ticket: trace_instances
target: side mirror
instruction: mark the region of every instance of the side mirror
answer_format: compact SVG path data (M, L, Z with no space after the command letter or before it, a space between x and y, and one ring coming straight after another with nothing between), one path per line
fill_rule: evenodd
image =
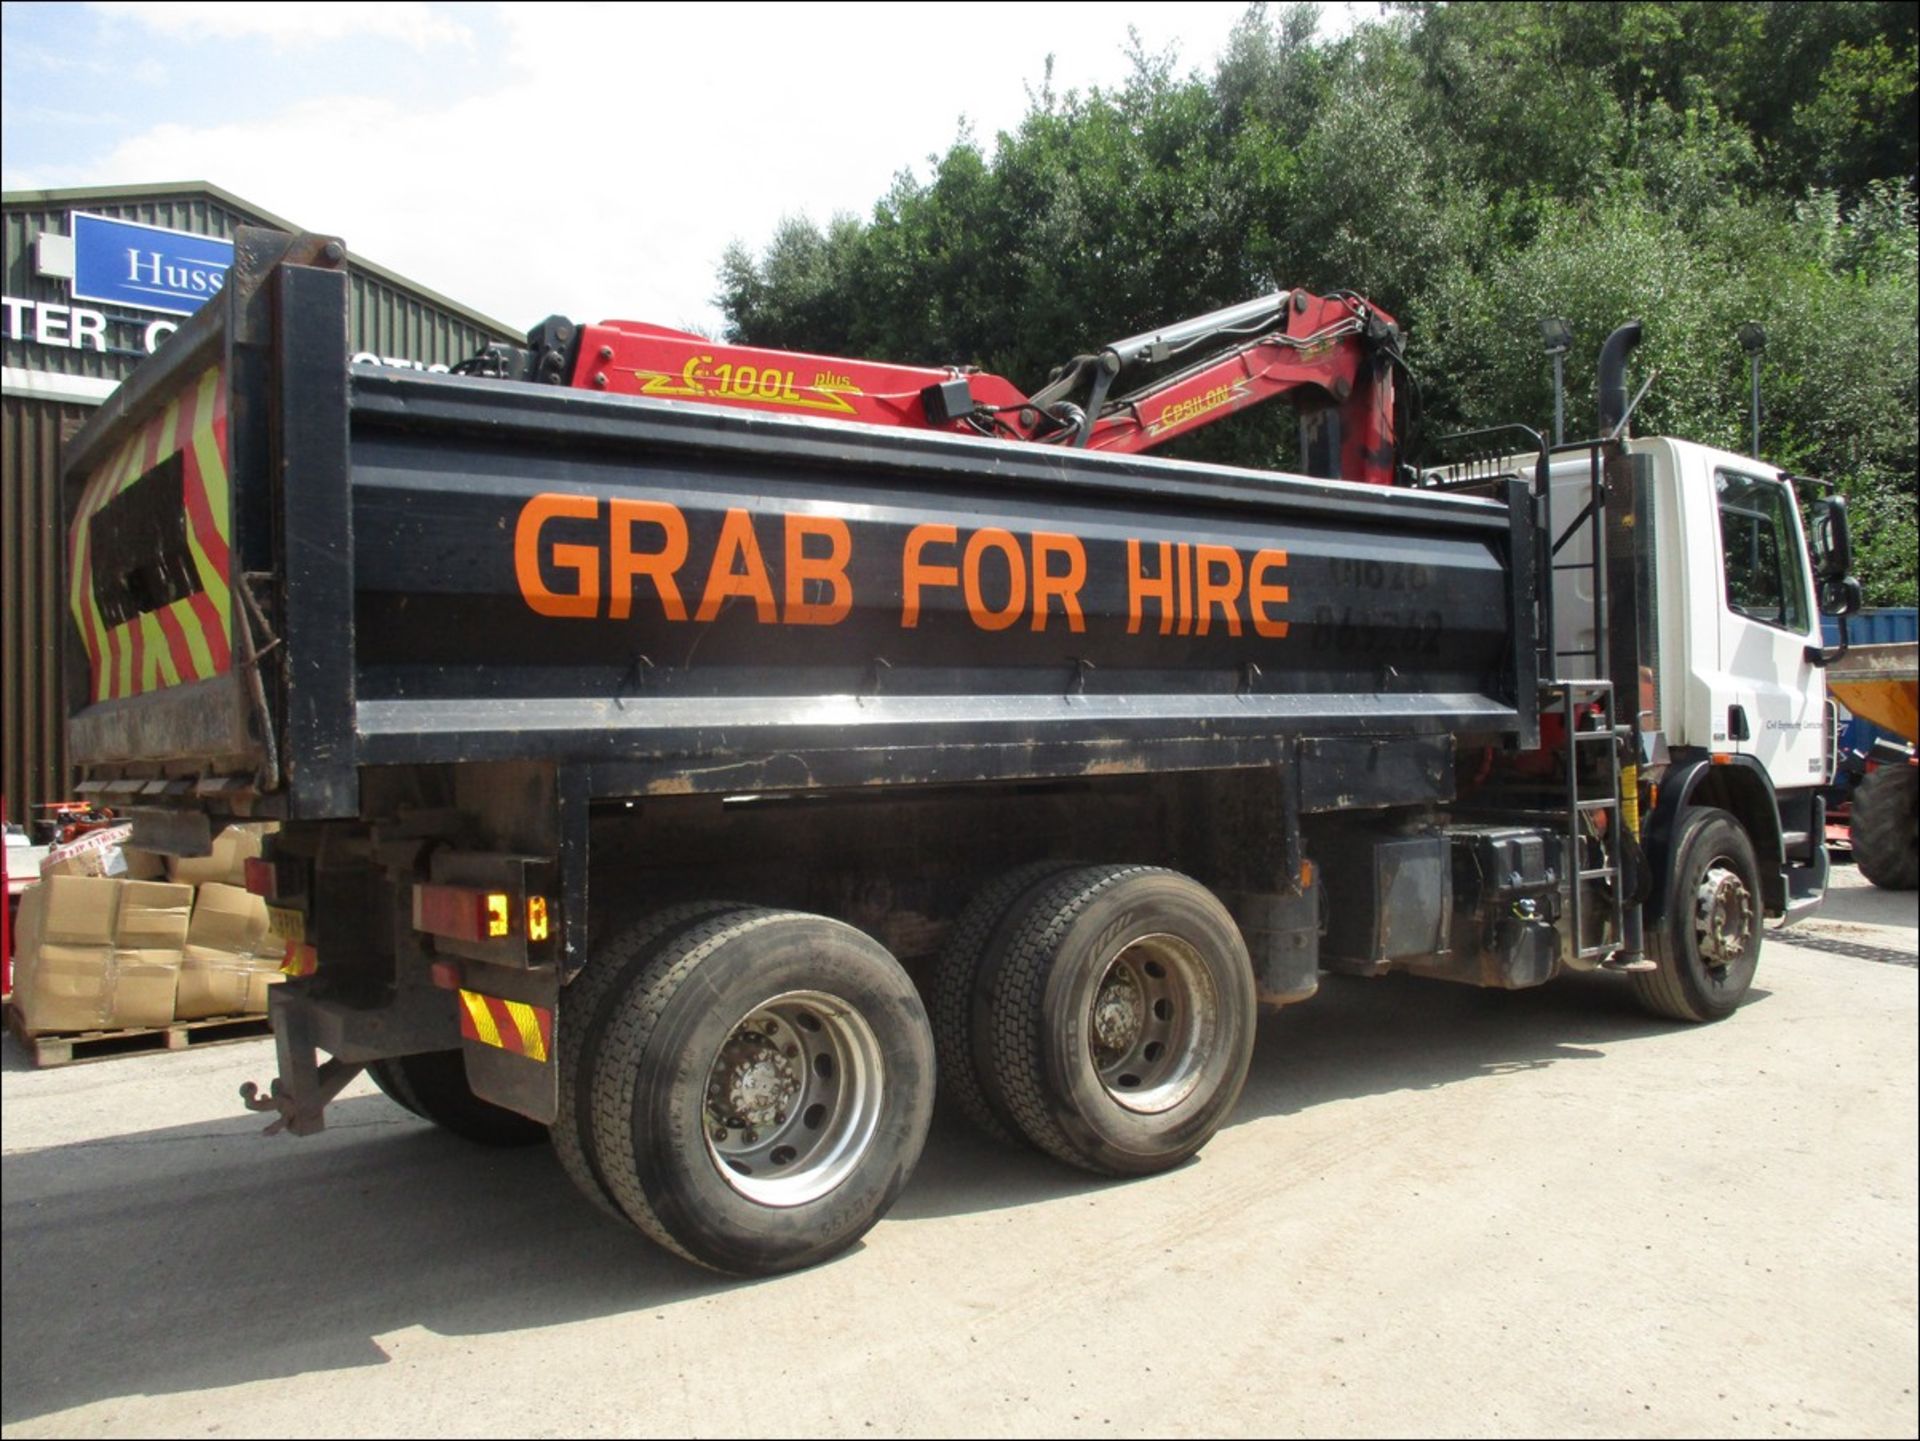
M1864 602L1863 590L1857 579L1848 576L1840 579L1825 579L1820 582L1818 599L1822 613L1838 619L1839 646L1835 647L1806 646L1804 653L1807 663L1817 667L1825 667L1844 657L1848 652L1850 641L1847 618L1860 610ZM1840 512L1844 526L1844 505Z
M1862 587L1857 579L1849 576L1838 579L1823 579L1819 587L1819 603L1822 614L1838 618L1844 618L1857 613L1863 608L1864 596Z
M1815 572L1821 583L1822 609L1833 616L1853 613L1829 608L1827 601L1827 584L1846 582L1851 575L1853 558L1846 500L1838 495L1814 500L1811 509L1810 545L1815 563ZM1860 609L1857 598L1852 610ZM1859 588L1856 584L1853 589L1857 596Z

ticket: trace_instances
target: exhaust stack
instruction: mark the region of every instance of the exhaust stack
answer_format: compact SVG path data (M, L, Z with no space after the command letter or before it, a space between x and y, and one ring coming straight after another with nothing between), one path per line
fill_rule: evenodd
M1626 364L1629 353L1639 344L1642 337L1642 324L1638 321L1631 321L1612 331L1602 346L1598 368L1598 383L1599 435L1608 437L1625 419L1628 403Z

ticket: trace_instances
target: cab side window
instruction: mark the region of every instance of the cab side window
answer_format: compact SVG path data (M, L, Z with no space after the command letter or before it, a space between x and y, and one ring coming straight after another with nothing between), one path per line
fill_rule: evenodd
M1807 629L1804 570L1785 488L1773 482L1722 472L1716 475L1722 545L1725 562L1727 608L1735 613L1798 633Z

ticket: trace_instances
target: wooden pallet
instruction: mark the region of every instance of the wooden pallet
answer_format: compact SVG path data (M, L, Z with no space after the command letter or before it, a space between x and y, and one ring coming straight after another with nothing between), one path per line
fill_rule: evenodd
M267 1016L257 1015L230 1016L172 1023L165 1027L28 1035L17 1007L8 1007L6 1014L7 1027L26 1051L34 1066L42 1068L109 1059L148 1052L177 1051L212 1045L256 1039L272 1035Z

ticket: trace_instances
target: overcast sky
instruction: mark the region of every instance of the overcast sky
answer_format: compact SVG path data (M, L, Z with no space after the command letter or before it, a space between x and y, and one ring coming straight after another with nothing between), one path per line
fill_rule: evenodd
M1151 52L1176 47L1181 69L1209 68L1245 3L617 5L222 3L5 5L0 94L0 183L6 190L207 180L304 228L342 235L353 251L520 329L551 313L716 327L716 263L730 239L762 247L783 214L867 213L901 168L927 175L929 155L953 143L963 119L983 142L1017 125L1052 53L1056 91L1121 82L1130 24ZM1333 24L1355 7L1327 6Z

